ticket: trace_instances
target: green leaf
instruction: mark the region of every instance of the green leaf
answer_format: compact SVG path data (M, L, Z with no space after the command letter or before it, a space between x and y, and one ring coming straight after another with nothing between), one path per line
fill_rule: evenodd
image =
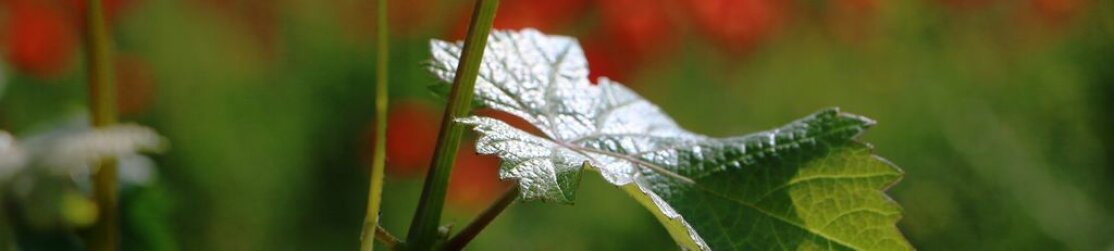
M881 192L903 175L897 168L871 153L870 147L854 139L875 122L830 108L777 129L738 137L713 138L688 132L650 103L628 89L603 77L594 86L587 78L587 63L579 46L572 38L546 35L529 29L518 32L496 32L491 35L476 88L476 99L491 108L513 114L535 126L542 135L535 135L492 118L472 116L457 121L471 125L480 135L476 148L479 153L498 155L502 160L500 178L516 180L522 189L521 199L572 203L583 169L598 171L605 180L622 188L654 213L677 242L685 249L903 250L912 248L894 225L900 217L900 208ZM451 81L461 44L434 41L431 71L443 81Z
M626 189L631 196L648 198L639 200L653 209L646 201L659 200L666 203L687 220L708 245L717 249L776 250L796 249L817 250L904 250L911 249L894 224L900 217L901 209L880 192L900 179L903 174L888 162L872 154L869 146L850 140L870 125L871 121L832 110L823 111L773 131L691 147L675 148L681 160L675 168L683 175L693 177L695 184L688 184L658 175L650 175ZM683 225L665 222L672 230L681 229Z

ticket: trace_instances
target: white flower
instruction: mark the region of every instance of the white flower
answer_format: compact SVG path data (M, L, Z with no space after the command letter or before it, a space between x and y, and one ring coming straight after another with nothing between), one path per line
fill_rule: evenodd
M79 187L89 188L89 175L95 172L99 161L108 158L117 159L118 173L121 184L146 184L153 180L156 172L154 162L140 153L149 152L160 152L166 148L167 144L165 139L150 128L134 124L123 124L102 128L90 128L88 117L80 116L65 123L57 124L44 131L25 138L19 146L23 149L23 165L41 168L52 174L71 177Z
M4 131L0 131L0 180L4 180L21 170L26 165L27 159L27 155L24 149L23 150L13 136Z
M54 147L49 152L50 157L44 160L46 165L52 168L58 168L62 170L71 171L75 168L81 168L105 158L120 158L140 152L158 152L165 148L164 139L152 129L134 124L124 124L103 128L99 128L71 135L64 136L54 143Z

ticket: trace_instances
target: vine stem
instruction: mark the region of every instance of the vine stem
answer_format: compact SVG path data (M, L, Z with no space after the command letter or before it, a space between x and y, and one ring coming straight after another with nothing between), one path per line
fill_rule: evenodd
M379 219L384 179L386 140L386 131L388 107L388 77L389 57L388 36L387 0L377 0L377 26L376 49L377 63L376 70L375 127L375 137L372 167L371 169L366 212L361 237L361 251L370 251L374 250L374 241L380 232ZM396 242L389 245L393 250Z
M448 240L444 247L445 250L460 250L472 240L514 201L517 199L520 191L518 186L516 185L509 189L497 200L480 214L459 233Z
M438 239L438 228L443 208L449 178L465 127L454 120L470 113L474 87L499 0L477 0L473 10L468 32L449 96L448 105L442 117L441 127L431 165L426 176L418 206L411 224L407 238L407 246L416 250L430 250Z
M401 245L402 247L402 242L397 238L391 234L385 229L380 226L376 226L374 233L374 238L377 240L390 250L397 250Z
M92 126L97 127L103 127L110 126L116 123L116 88L113 78L111 47L101 0L89 0L87 4L85 16L85 43L87 54L89 103L92 114ZM119 249L119 243L117 177L117 168L115 159L105 159L100 162L93 179L93 198L99 208L98 212L99 216L97 222L93 227L89 243L89 250L114 251Z

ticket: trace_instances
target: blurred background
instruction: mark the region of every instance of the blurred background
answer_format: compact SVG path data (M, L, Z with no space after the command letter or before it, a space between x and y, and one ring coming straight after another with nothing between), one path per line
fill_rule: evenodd
M502 0L495 28L535 27L549 33L576 36L586 51L593 77L606 76L630 86L661 107L687 129L717 137L767 130L832 105L880 121L865 137L879 153L904 169L906 177L888 192L906 210L899 226L912 243L921 250L1114 250L1114 120L1114 1L1102 0ZM171 150L154 157L152 174L121 187L125 250L355 250L365 207L373 112L375 5L371 0L105 0L116 51L115 66L122 120L152 126L169 139ZM0 128L24 139L87 120L81 21L84 0L0 0ZM462 0L390 0L391 56L388 171L383 218L384 227L401 236L406 232L435 141L443 103L426 88L436 82L421 65L429 58L429 39L462 39L473 2ZM476 250L671 250L675 245L649 212L595 175L586 175L575 205L514 204L470 246ZM80 250L79 232L91 222L79 178L55 180L56 188L5 196L5 215L17 241L27 250ZM498 160L473 154L470 143L463 146L451 180L445 223L461 227L509 186L495 178Z

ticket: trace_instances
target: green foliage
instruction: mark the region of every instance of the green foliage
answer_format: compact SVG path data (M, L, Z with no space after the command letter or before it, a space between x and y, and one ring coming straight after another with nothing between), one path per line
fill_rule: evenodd
M594 73L615 77L661 108L688 130L719 137L773 128L830 105L881 121L861 138L877 146L876 153L900 165L909 176L886 192L904 207L899 227L916 248L926 250L1108 250L1114 226L1114 178L1110 108L1114 91L1114 14L1114 1L1077 1L1076 10L1051 25L1030 19L1038 8L1063 5L1035 5L1063 1L1025 0L954 6L952 1L875 1L866 8L839 8L857 1L789 5L781 26L740 54L718 49L725 44L692 21L687 12L663 12L672 21L645 31L668 32L654 39L632 40L608 22L647 19L630 11L608 11L599 5L613 1L524 1L534 8L514 8L508 0L499 8L536 22L534 10L551 10L550 3L589 2L559 22L543 22L547 31L575 36L585 47ZM162 193L121 194L125 250L159 250L155 246L210 250L355 250L367 183L368 138L375 98L373 5L368 1L313 1L247 2L236 5L157 0L135 1L112 22L120 56L144 61L154 88L146 112L125 115L120 119L149 125L171 138L172 150L153 159L160 167L155 184ZM583 176L573 206L527 203L513 205L468 246L475 250L527 250L550 246L566 250L660 250L673 244L668 232L623 190L589 172ZM429 59L428 39L460 36L468 9L461 1L421 0L392 6L392 35L391 102L438 104L426 87L434 81L421 65ZM23 140L87 110L84 65L79 48L59 75L43 79L22 71L14 61L1 62L7 86L0 101L0 128ZM405 234L421 188L421 176L398 171L409 167L389 163L382 224L396 234ZM9 218L24 250L81 250L80 239L68 232L37 230L18 211L55 214L54 208L7 199ZM458 232L485 201L453 202L451 192L441 224L453 224ZM142 216L151 212L165 202L164 217ZM66 176L36 186L74 182ZM506 26L515 25L511 15L499 14ZM58 3L66 14L75 10L66 3ZM727 28L738 22L722 22L712 28ZM649 55L625 55L630 48ZM493 189L469 194L499 193Z
M494 118L470 117L458 121L473 126L481 135L476 148L479 153L498 155L502 160L500 177L518 181L523 199L572 203L583 169L597 170L610 184L623 187L662 221L676 241L688 249L755 249L902 250L911 248L894 225L900 217L900 208L880 192L899 179L902 173L889 163L872 154L869 147L853 140L875 122L865 118L828 109L775 130L738 137L710 138L683 130L656 107L624 87L603 78L594 86L587 79L586 62L576 41L565 37L547 36L531 29L518 32L497 32L492 35L476 87L477 99L489 107L516 115L541 131L543 135L534 135ZM451 81L460 51L459 44L435 41L432 45L434 58L431 71L444 81Z
M677 169L699 170L703 166L734 166L693 176L701 176L691 185L664 179L639 184L640 189L628 189L633 196L659 196L685 218L713 249L760 250L907 250L911 248L894 225L901 216L900 208L879 192L900 179L902 173L888 162L872 154L869 146L852 141L846 137L864 129L868 122L827 110L778 130L774 137L777 143L770 145L761 143L771 138L766 133L745 137L736 144L724 144L684 154L690 156L700 154L711 158L690 158ZM812 137L792 138L804 128L817 128ZM730 163L757 157L751 164L734 165ZM749 151L740 151L737 145L758 146ZM801 147L778 147L778 145L797 145ZM829 126L846 122L846 126ZM799 144L814 140L818 143Z

